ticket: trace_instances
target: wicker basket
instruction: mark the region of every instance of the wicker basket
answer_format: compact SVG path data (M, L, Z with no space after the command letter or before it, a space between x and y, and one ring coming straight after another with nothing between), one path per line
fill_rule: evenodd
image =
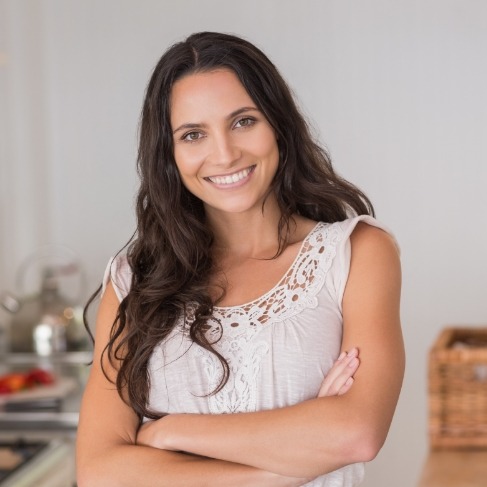
M448 328L443 330L430 352L429 361L429 429L431 448L482 448L487 449L487 328Z

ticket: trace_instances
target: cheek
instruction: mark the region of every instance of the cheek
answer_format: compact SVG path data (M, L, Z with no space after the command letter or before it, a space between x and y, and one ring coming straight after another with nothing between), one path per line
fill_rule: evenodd
M277 142L273 133L265 134L254 141L254 151L264 157L272 159L272 161L277 163L279 156L279 151L278 147Z
M204 160L204 155L199 151L194 148L180 148L176 147L174 151L174 156L177 168L182 177L190 177L196 174Z
M256 132L256 136L253 141L254 147L262 153L262 154L269 153L269 154L277 150L277 140L273 130L269 127L266 127L263 131Z

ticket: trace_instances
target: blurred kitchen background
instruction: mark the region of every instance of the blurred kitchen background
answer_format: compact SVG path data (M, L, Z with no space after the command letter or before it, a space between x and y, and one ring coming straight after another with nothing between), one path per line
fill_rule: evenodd
M378 218L392 229L401 245L404 278L402 316L408 359L404 388L388 440L379 457L368 466L365 487L415 487L428 451L427 352L444 325L486 326L487 320L487 190L487 3L481 0L302 0L248 0L244 3L219 0L0 0L0 289L22 299L45 279L70 295L62 298L73 312L99 284L108 259L130 238L134 228L133 201L137 184L135 166L138 117L146 84L159 55L171 44L195 31L212 30L236 33L260 45L281 70L298 97L317 134L330 150L337 171L360 186L374 201ZM59 413L43 412L37 422L20 410L0 413L0 446L14 442L18 451L42 449L42 442L50 441L43 458L66 466L63 479L72 472L72 450L80 388L87 371L88 343L67 341L69 353L0 353L0 373L44 365L68 381ZM5 331L19 316L0 308L0 323ZM51 265L51 280L46 278L45 266L39 265L39 251ZM45 484L51 487L73 484L52 478Z

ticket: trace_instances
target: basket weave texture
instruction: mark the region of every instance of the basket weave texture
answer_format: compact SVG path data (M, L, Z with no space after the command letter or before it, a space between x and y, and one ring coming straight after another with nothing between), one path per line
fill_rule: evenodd
M429 359L429 426L430 446L435 449L487 449L487 328L452 328L443 329L430 352Z

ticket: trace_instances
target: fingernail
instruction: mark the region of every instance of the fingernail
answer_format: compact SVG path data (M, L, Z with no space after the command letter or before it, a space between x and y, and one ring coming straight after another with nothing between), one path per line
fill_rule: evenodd
M339 356L337 360L338 361L342 360L346 355L346 353L344 350Z
M347 356L351 357L353 356L357 356L358 352L358 349L354 347L354 348L351 349L347 354Z

